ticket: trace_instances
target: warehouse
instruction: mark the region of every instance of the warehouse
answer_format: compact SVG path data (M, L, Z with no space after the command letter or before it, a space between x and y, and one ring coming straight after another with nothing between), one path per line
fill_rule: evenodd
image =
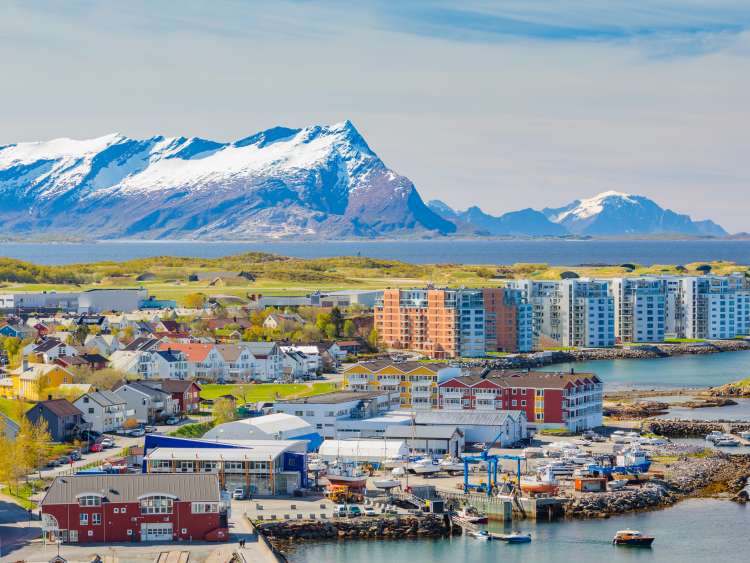
M419 426L391 425L386 430L385 435L386 439L402 439L406 442L410 452L435 456L449 455L455 457L464 451L464 435L456 426L445 425L427 426Z
M417 427L423 426L456 428L463 433L465 443L489 443L497 438L496 446L501 447L509 446L528 437L528 433L526 417L523 411L490 411L486 412L455 410L435 410L431 411L415 411L414 420ZM392 415L411 415L406 411L396 411Z
M173 473L191 474L196 473L212 473L218 476L221 488L228 491L242 487L246 493L254 496L258 495L291 494L296 490L307 486L307 442L302 440L224 440L188 439L151 434L146 436L143 472L156 474Z
M269 415L238 420L218 425L207 432L203 437L204 439L229 440L305 440L308 444L308 451L317 450L323 440L320 434L314 429L312 425L298 416L281 413L276 413Z
M320 447L319 454L321 460L329 462L340 460L346 462L370 463L375 464L381 463L387 459L398 458L408 455L409 451L406 441L400 440L370 439L355 439L351 440L325 440Z

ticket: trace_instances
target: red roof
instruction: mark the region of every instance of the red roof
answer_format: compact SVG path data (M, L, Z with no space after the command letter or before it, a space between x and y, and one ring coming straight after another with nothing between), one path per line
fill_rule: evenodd
M167 343L162 343L158 349L165 351L168 350L177 350L183 353L189 362L203 362L215 346L211 344L193 343L178 343L171 342Z

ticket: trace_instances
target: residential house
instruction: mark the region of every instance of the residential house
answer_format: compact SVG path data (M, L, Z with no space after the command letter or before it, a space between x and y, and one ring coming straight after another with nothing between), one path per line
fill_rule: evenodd
M299 314L295 313L290 314L284 313L272 313L266 317L263 323L263 327L272 330L280 329L289 330L305 323L304 319Z
M100 433L113 431L122 428L126 418L125 414L127 404L125 400L111 391L105 390L86 393L72 403L83 413L85 421L91 424L91 429Z
M135 420L141 423L153 423L175 415L178 411L177 401L172 398L171 394L141 382L120 382L112 391L126 401L126 418Z
M188 378L188 365L186 355L182 352L175 349L169 348L166 350L158 350L150 353L157 366L158 379L174 379L183 380Z
M282 345L281 349L284 353L295 352L302 355L305 363L304 368L304 374L308 376L323 372L323 363L318 346L312 345Z
M108 357L114 352L123 348L123 346L116 335L112 334L98 334L96 335L88 335L85 340L84 346L89 350L95 350L103 356Z
M360 340L343 340L341 341L337 341L336 344L339 350L346 356L358 356L364 346Z
M33 338L36 334L35 330L32 328L22 324L12 324L6 322L4 325L0 326L0 336L7 337L18 338L22 340Z
M53 363L59 356L74 356L78 354L78 350L74 347L66 344L54 338L48 338L38 343L28 345L24 349L24 354L28 355L32 361L40 363Z
M227 380L238 381L248 381L252 378L255 358L248 347L237 344L217 344L216 348L224 361L226 370L225 375Z
M288 380L292 380L300 378L305 378L315 374L317 370L317 361L316 361L311 372L309 370L308 357L301 352L291 349L287 349L287 347L282 347L283 359L282 363L284 378Z
M154 353L150 351L138 351L120 350L113 353L109 360L110 367L116 370L129 374L135 375L142 379L153 379L159 376L159 367Z
M90 329L94 328L102 333L107 333L110 329L109 322L106 316L102 315L82 315L75 319L76 326L85 326Z
M151 351L159 348L162 342L160 339L154 338L150 333L146 336L139 336L122 349L126 351Z
M280 347L274 342L244 342L240 344L251 353L253 358L250 378L257 381L272 381L279 378L283 375L283 353Z
M46 421L51 438L56 442L71 442L83 431L90 427L85 421L81 410L65 399L49 399L35 404L25 415L28 420L35 424L41 419Z
M201 386L196 382L187 380L171 379L162 379L153 381L141 382L150 386L161 390L170 394L177 403L177 412L180 414L189 414L198 412L200 409L200 396Z
M55 387L65 383L73 383L73 373L62 366L55 364L51 364L29 363L26 359L18 369L11 371L11 377L17 381L14 381L16 397L30 401L38 401L42 398L44 390Z
M214 344L193 343L162 343L159 350L175 350L181 352L184 356L187 363L187 369L188 377L191 378L214 381L223 381L226 377L226 364L223 358Z

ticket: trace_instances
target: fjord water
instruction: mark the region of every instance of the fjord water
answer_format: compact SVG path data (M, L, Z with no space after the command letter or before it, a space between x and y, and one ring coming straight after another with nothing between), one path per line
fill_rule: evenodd
M750 351L738 351L699 355L687 355L648 359L595 360L594 361L556 364L542 368L547 371L564 371L593 372L605 383L605 390L613 390L625 388L646 388L650 389L696 387L707 387L720 385L750 376Z
M493 523L489 529L500 532L515 529L532 533L533 542L523 545L509 545L502 542L481 542L465 536L438 540L369 541L338 541L301 545L291 554L289 560L294 563L322 562L331 563L372 562L407 563L490 563L503 562L544 563L553 561L583 563L642 563L681 563L705 561L747 561L748 538L747 533L750 522L750 507L722 500L686 500L666 510L620 516L601 520L567 521L553 523L521 521L511 527ZM613 547L611 540L616 530L632 528L654 535L657 539L651 549Z
M397 260L413 263L491 264L544 263L552 265L609 264L634 263L646 265L661 264L682 264L700 261L724 260L750 265L750 240L684 240L674 241L652 240L445 240L368 241L236 242L170 241L139 241L125 242L105 241L94 243L18 243L0 242L0 256L14 258L41 264L65 264L104 261L121 261L138 258L158 256L172 256L212 258L254 251L274 253L287 256L310 258L360 255L373 258Z

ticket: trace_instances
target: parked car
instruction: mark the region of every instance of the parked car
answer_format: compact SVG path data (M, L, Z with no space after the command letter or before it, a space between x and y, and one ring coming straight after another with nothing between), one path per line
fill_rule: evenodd
M76 449L72 450L69 454L69 456L73 461L77 461L81 459L81 454L80 450Z
M157 432L157 428L154 426L146 425L143 429L146 434Z
M165 420L165 424L170 425L175 425L179 423L180 421L181 420L177 417L170 417Z
M364 510L364 515L367 516L372 517L377 516L377 514L374 508L370 507L366 507Z
M92 442L96 441L101 437L101 433L91 430L86 430L80 433L80 440L87 442Z
M98 442L93 444L90 447L90 452L95 453L97 453L103 451L104 447L102 443Z
M66 465L72 462L71 458L69 456L65 455L66 456L61 456L58 461L59 461L60 465Z
M353 518L358 517L362 515L362 511L359 507L355 505L352 505L348 507L348 517Z
M235 488L232 493L232 499L235 500L240 500L244 499L245 496L244 489L241 487L237 488Z
M47 462L46 467L52 468L57 467L60 465L59 460L55 459L52 459Z
M341 505L336 505L334 509L334 515L341 517L346 517L347 515L347 506L344 504L339 504Z
M145 436L146 433L143 428L136 428L128 432L128 436L135 437L140 437Z
M113 439L109 438L103 438L99 443L101 444L103 448L109 448L114 447L115 443Z

